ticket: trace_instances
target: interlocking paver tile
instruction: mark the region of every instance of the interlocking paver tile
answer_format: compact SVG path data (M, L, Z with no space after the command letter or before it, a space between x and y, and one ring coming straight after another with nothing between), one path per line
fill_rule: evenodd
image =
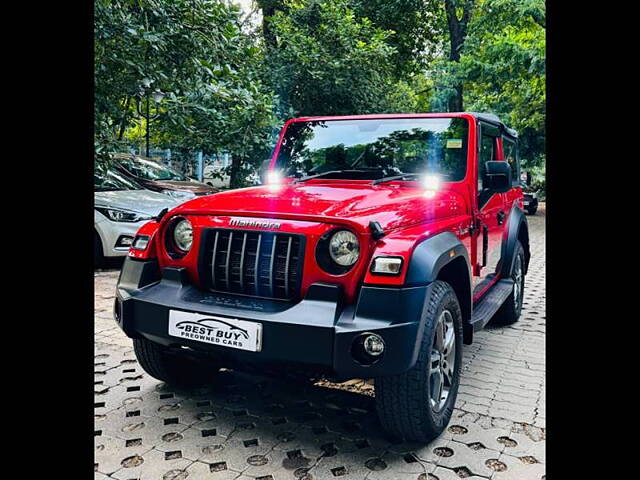
M507 468L505 470L493 472L492 480L541 480L545 474L545 465L541 463L527 463L515 457L503 453L498 460Z
M139 454L151 448L137 447L134 449L125 449L124 441L119 439L104 435L94 437L94 464L98 464L97 471L108 475L113 473L121 468L121 460L120 456L125 450L134 452Z
M478 448L470 447L463 443L453 441L448 444L448 448L453 452L450 456L442 457L438 460L437 465L453 469L460 467L465 467L470 470L473 474L488 477L494 472L486 464L487 460L494 458L498 459L500 452L486 448Z
M483 477L475 475L470 475L468 471L462 470L462 472L458 473L454 470L439 466L432 472L433 477L428 477L423 480L458 480L461 478L467 478L470 480L486 480L487 477Z
M122 468L111 475L112 478L120 480L131 480L129 479L144 480L175 479L188 477L179 474L194 462L191 460L179 457L166 459L166 453L153 449L141 455L132 454L127 456L122 459Z
M193 463L186 468L186 472L189 480L236 480L234 479L242 480L239 472L226 468L226 465L221 465L215 462L210 463L206 462L198 461ZM243 477L246 480L250 477Z
M474 335L474 344L464 348L458 402L448 429L428 445L387 438L376 419L372 381L356 380L337 385L322 381L316 385L295 379L254 376L232 371L221 371L210 386L196 389L182 389L159 382L144 373L136 361L131 342L113 321L111 312L118 271L96 272L94 372L95 411L96 479L212 480L341 479L456 480L463 478L538 480L545 474L545 373L544 216L529 217L532 259L527 277L522 318L514 326L490 327Z
M516 442L516 446L512 443L506 444L502 453L516 457L533 456L539 463L545 463L546 454L544 441L535 441L530 438L524 433L514 433L512 432L508 435L510 439Z

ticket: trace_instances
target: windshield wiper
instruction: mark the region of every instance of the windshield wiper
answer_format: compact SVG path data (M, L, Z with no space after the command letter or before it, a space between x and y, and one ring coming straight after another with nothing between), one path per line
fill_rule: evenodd
M406 174L397 175L393 176L385 177L372 181L371 185L378 185L378 184L392 181L396 180L400 180L404 179L408 177L418 177L422 175L423 174L415 173L404 173Z
M291 183L296 184L308 180L325 176L333 174L352 173L361 173L363 170L354 169L350 170L334 170L321 173L302 177Z

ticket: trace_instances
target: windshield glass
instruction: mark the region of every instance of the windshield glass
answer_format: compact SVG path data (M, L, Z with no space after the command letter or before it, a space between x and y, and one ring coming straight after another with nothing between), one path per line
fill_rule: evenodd
M94 191L110 191L133 190L140 190L143 188L134 181L127 178L121 174L111 169L101 168L96 166L94 173Z
M298 122L288 125L276 162L276 169L280 169L285 177L302 177L340 170L350 170L346 172L327 174L323 178L375 179L407 173L428 173L441 175L444 181L460 181L465 177L466 168L468 127L466 118L399 118L395 119L344 120Z
M118 158L118 160L125 169L135 176L143 178L147 180L170 180L185 181L186 177L178 172L153 161L135 157Z

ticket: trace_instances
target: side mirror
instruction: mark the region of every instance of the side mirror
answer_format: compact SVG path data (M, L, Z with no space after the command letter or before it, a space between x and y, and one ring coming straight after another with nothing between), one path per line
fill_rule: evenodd
M512 188L511 168L508 162L504 161L489 161L485 163L485 177L483 180L483 184L484 188L495 193L504 193Z

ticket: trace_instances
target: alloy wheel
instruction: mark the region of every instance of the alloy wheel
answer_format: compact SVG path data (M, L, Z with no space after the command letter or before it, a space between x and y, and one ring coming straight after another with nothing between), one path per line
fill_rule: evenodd
M434 341L432 347L429 377L430 395L430 406L434 412L440 412L446 404L453 384L455 367L455 355L456 343L454 322L451 311L444 309L438 318L435 329Z
M513 275L514 285L513 295L514 299L514 304L516 311L518 311L522 300L523 288L523 277L522 258L518 255L516 262Z

